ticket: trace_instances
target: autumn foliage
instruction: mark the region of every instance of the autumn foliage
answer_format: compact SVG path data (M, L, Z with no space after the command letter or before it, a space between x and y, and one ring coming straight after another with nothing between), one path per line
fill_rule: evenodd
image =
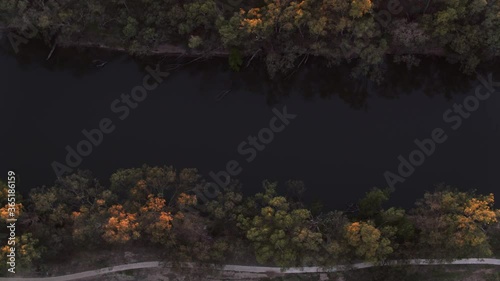
M421 258L451 259L464 257L488 257L500 251L499 210L494 208L494 194L480 195L473 192L464 192L441 186L435 192L428 192L409 210L385 206L389 199L391 190L374 189L366 193L352 212L318 210L313 212L298 198L306 190L304 183L297 181L289 182L291 195L277 193L278 182L263 181L263 191L251 196L243 196L239 182L233 182L208 202L200 202L192 190L205 183L195 169L176 170L172 167L144 167L117 171L111 178L111 188L104 187L88 173L78 173L59 179L53 187L33 189L26 201L18 202L20 233L18 239L21 262L26 265L36 264L41 258L48 259L63 252L132 245L154 247L173 253L178 261L256 263L286 267L312 265L331 266L361 261L382 262L392 259ZM6 217L6 208L1 207L0 214L3 224ZM5 205L5 196L0 196L0 205ZM2 244L0 252L8 249Z
M125 243L131 240L137 240L140 236L138 229L139 224L136 219L137 215L129 213L124 210L122 205L113 205L108 211L110 216L104 228L105 233L103 234L103 238L110 243Z

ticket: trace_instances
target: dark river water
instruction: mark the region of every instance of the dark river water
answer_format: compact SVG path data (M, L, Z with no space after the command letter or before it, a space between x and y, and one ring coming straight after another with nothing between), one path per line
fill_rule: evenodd
M398 205L407 207L438 183L450 184L462 190L475 189L483 193L498 191L500 184L500 98L497 93L479 103L478 108L453 131L454 122L446 122L442 115L455 104L461 104L480 84L475 76L461 76L457 66L437 59L424 59L418 68L410 71L405 66L388 63L385 82L377 86L364 80L352 80L348 66L325 68L320 61L311 60L293 75L273 81L266 78L265 69L256 63L238 73L229 71L226 59L200 60L177 68L123 120L109 108L112 102L143 82L145 64L124 55L92 50L57 49L49 61L44 60L50 50L35 43L15 55L5 42L0 53L0 178L6 179L7 170L15 170L19 176L19 189L24 192L36 186L51 185L56 177L51 165L54 160L64 164L67 145L74 147L84 138L81 131L97 128L101 119L109 117L115 127L78 167L91 170L95 176L106 182L112 172L120 168L136 167L146 163L150 165L172 165L178 168L195 167L208 179L211 171L225 170L227 161L237 160L243 170L238 177L247 193L261 191L261 181L265 179L277 180L282 183L289 179L303 179L307 188L307 200L320 200L329 207L342 208L355 201L374 186L386 187L385 171L398 174L399 154L406 158L417 147L413 140L430 138L434 129L441 128L447 137L405 181L396 183L393 201ZM238 145L269 125L274 109L281 111L284 106L296 117L280 132L249 162L238 151ZM500 69L484 65L479 72L486 76L490 72L500 82ZM180 61L173 58L154 58L152 62L160 62L163 70ZM95 67L94 59L108 61L102 68Z

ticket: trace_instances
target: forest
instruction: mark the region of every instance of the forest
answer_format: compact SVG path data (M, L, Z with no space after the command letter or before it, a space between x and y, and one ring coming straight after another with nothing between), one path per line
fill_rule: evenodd
M345 210L333 210L317 203L305 202L302 198L306 191L305 183L299 180L289 180L280 188L276 182L263 181L260 193L244 196L241 183L234 179L223 189L202 200L198 189L207 183L195 168L176 170L173 166L154 167L145 165L139 168L121 169L111 175L107 187L87 171L81 171L58 179L53 185L34 188L24 196L17 194L16 198L16 263L18 272L43 272L44 264L51 260L63 259L70 260L75 252L101 249L122 249L126 247L154 247L166 253L175 253L164 258L173 262L192 262L222 264L258 264L284 267L316 265L327 266L365 261L382 263L386 260L420 258L447 260L472 257L500 256L500 210L494 208L494 194L481 195L473 191L460 191L447 185L429 186L435 190L427 193L409 209L387 206L392 191L386 188L373 188L352 207ZM5 229L8 216L7 189L6 183L0 183L0 208L1 227ZM5 240L0 251L0 267L6 267L6 254L10 249Z
M316 57L324 64L332 67L341 63L352 63L352 75L367 77L374 81L380 81L383 77L388 54L395 61L411 67L418 65L421 56L440 56L460 65L461 71L472 74L480 63L498 58L500 51L500 1L496 0L242 0L113 0L106 1L89 0L1 0L0 5L0 27L10 30L7 36L16 50L33 38L43 39L48 46L102 46L125 50L130 54L141 56L156 53L168 53L181 48L192 55L202 56L225 55L232 70L237 71L255 61L264 62L270 77L286 75L307 62L309 58Z

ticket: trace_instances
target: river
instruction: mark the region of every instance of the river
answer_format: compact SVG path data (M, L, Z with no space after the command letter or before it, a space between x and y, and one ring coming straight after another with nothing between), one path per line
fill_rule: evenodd
M378 86L364 80L353 80L346 65L330 68L322 67L320 61L312 59L296 73L277 82L267 79L264 68L257 62L237 73L229 71L226 59L202 60L177 68L122 121L110 108L112 102L143 82L145 64L125 55L94 50L56 49L49 61L44 60L51 49L33 43L16 55L5 41L0 52L0 136L0 178L6 179L8 169L16 171L20 179L18 187L23 192L37 186L50 186L56 177L51 164L56 161L64 164L67 145L74 147L84 138L81 131L97 128L103 118L111 118L115 127L89 155L83 158L79 168L88 169L105 182L115 169L151 165L172 165L178 168L195 167L208 179L211 171L225 170L229 160L239 161L242 171L238 177L246 193L259 192L264 179L276 180L282 183L289 179L302 179L307 186L306 200L320 200L330 208L344 208L375 186L386 187L385 171L398 174L399 154L406 158L417 147L413 140L430 138L434 128L442 128L448 138L444 143L436 145L435 150L405 181L396 183L393 203L407 208L427 190L433 190L435 184L446 183L463 190L476 189L483 193L495 192L500 185L500 98L495 94L480 103L477 109L454 131L442 116L455 103L460 104L480 83L475 76L461 76L457 66L435 58L424 59L419 67L410 71L404 66L388 63L385 82ZM238 151L239 144L269 125L274 109L282 111L284 106L296 117L280 132L248 163ZM484 66L478 71L484 75L492 72L494 80L500 80L499 67ZM154 58L163 68L172 67L173 58ZM108 61L103 67L96 67L93 59Z

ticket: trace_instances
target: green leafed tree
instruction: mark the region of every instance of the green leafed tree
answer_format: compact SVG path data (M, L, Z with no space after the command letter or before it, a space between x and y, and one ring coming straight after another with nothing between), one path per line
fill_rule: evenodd
M247 239L249 239L253 245L257 261L261 263L271 262L282 267L289 267L299 265L304 265L311 261L313 256L319 252L322 239L321 233L318 232L311 227L311 215L309 211L305 209L291 209L288 202L284 197L276 195L276 188L277 184L264 181L265 192L256 195L256 201L260 208L260 214L253 217L247 217L239 216L240 226L245 232Z

